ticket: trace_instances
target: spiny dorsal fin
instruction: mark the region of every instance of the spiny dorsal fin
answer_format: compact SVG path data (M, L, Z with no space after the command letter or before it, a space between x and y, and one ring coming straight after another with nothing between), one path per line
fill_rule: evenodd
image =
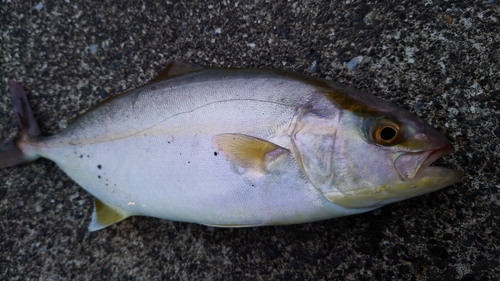
M176 76L187 73L197 71L203 69L203 67L196 64L189 63L173 60L174 61L170 61L164 71L159 74L159 75L148 82L148 84L149 84L161 81L171 77Z
M130 216L126 212L121 209L117 207L112 206L105 203L94 197L94 209L91 221L88 227L89 231L95 231L106 227L110 225L114 224L123 220Z
M242 134L221 134L213 137L213 144L222 154L228 161L237 166L256 170L260 172L266 172L270 164L282 155L290 153L288 150L266 140Z

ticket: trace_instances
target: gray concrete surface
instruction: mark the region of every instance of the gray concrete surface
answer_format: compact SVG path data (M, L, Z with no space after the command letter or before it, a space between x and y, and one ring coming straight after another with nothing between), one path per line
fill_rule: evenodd
M265 67L287 69L333 79L376 94L416 113L448 135L459 151L438 163L459 169L465 173L461 182L444 190L388 206L367 214L302 225L240 229L216 229L198 225L137 217L93 234L86 231L93 205L91 197L50 162L45 160L0 171L0 280L498 280L500 273L499 139L500 135L500 1L471 1L404 0L398 1L234 1L104 1L33 1L1 0L0 8L0 141L15 135L15 125L7 89L8 77L22 82L29 91L29 97L42 130L47 134L57 133L75 118L103 99L143 84L162 70L171 58L208 66ZM350 59L362 56L362 61L352 70L347 69ZM310 68L315 60L318 67Z

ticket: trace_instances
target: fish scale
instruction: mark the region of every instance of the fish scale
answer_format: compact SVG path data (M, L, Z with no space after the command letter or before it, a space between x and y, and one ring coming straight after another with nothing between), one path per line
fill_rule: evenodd
M53 161L74 180L96 198L89 230L97 230L132 216L145 216L224 227L237 227L301 223L360 213L397 201L440 189L457 181L460 175L457 171L429 165L436 159L453 151L452 146L446 138L416 116L394 105L352 88L322 79L276 70L242 69L205 69L196 65L173 61L160 76L144 86L105 101L89 111L61 132L52 136L42 137L27 103L26 94L19 84L10 81L11 94L20 129L19 137L4 144L0 149L0 169L44 157ZM404 178L409 169L415 178ZM383 127L387 134L378 136ZM394 135L394 139L382 139Z

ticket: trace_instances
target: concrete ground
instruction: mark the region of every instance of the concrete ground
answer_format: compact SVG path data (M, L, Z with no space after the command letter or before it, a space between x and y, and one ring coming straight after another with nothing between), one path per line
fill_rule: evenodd
M2 1L0 6L0 142L9 139L16 131L7 88L8 78L24 83L42 131L47 134L57 133L78 116L105 98L141 85L159 73L171 59L219 67L266 67L286 69L340 81L394 102L422 117L449 136L458 151L437 163L464 171L461 182L444 190L384 207L366 214L301 225L236 229L218 229L192 224L137 217L97 232L87 233L93 199L52 163L44 160L0 171L0 280L500 280L500 188L498 164L500 148L500 3L494 0L466 1L409 0L393 1L263 1L126 1L56 1Z

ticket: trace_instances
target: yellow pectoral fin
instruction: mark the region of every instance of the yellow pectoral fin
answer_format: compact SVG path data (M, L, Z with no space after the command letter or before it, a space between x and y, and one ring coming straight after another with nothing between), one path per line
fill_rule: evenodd
M130 216L124 211L119 208L109 205L103 202L96 198L94 198L94 209L91 221L88 227L89 231L95 231L116 223L121 221Z
M269 165L281 156L289 153L290 152L286 149L268 141L258 138L242 134L221 134L213 137L213 144L228 161L237 166L245 168L252 169L262 172L268 171Z

